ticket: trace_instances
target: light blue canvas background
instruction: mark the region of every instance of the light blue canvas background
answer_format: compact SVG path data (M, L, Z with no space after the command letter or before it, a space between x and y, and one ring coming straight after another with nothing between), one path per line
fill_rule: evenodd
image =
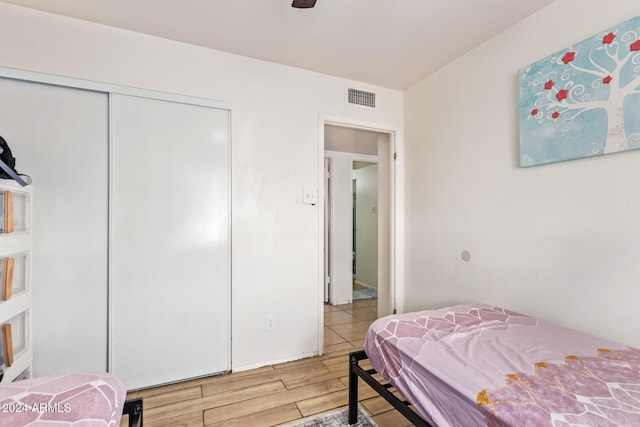
M597 69L594 63L611 73L615 70L616 64L603 49L603 37L610 32L616 34L615 42L608 47L613 54L617 45L617 57L621 58L629 52L628 45L640 37L640 17L636 17L616 26L603 31L588 39L568 47L519 70L519 106L520 162L523 167L604 154L609 118L604 108L586 108L572 121L568 122L560 118L553 120L547 117L553 111L559 111L562 118L565 113L573 114L579 110L570 111L554 108L547 109L538 107L539 111L546 116L542 120L531 115L532 109L536 107L536 100L545 94L544 84L550 80L554 81L556 89L566 88L570 89L582 85L584 89L580 96L592 101L608 101L612 85L628 86L633 85L640 85L640 66L634 61L640 58L636 52L621 66L619 77L608 85L599 83L603 79L587 72L573 70L560 60L566 52L575 51L576 57L572 63L575 67L591 70ZM625 132L630 150L640 148L640 141L631 137L634 133L640 133L640 94L632 93L624 98L623 109ZM571 108L571 103L565 101L566 106Z

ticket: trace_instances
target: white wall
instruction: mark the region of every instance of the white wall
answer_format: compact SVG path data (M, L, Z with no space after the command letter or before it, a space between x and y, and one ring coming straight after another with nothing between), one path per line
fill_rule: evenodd
M640 345L639 279L640 275L640 186L636 185L640 151L631 152L522 169L518 167L517 69L639 14L640 4L635 0L618 0L604 4L594 0L558 0L409 89L405 95L406 168L405 183L405 309L411 310L469 301L498 304L635 346ZM460 255L465 249L471 252L471 262L463 262Z
M360 123L375 123L390 129L402 129L403 96L401 92L366 85L320 74L58 16L0 3L0 66L16 68L97 81L220 100L232 104L232 217L233 224L232 299L232 367L238 369L291 359L317 352L322 322L318 230L318 206L299 204L301 189L317 189L319 180L319 116L329 115ZM377 92L379 107L375 112L346 106L344 93L349 85ZM266 331L266 316L274 317L276 330ZM20 159L20 145L17 141L11 144L16 156Z

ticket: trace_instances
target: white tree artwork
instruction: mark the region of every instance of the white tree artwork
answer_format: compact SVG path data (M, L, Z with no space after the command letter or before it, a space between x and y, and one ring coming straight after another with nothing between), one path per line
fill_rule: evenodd
M525 167L640 148L640 17L636 17L519 70L520 165Z

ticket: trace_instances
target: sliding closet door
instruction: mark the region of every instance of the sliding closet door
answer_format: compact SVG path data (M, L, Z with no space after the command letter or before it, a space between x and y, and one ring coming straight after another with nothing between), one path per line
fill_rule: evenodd
M111 95L111 162L110 326L110 370L122 379L130 390L226 371L230 368L230 187L229 175L230 143L228 110L121 95Z
M107 367L107 290L108 95L104 93L18 80L0 78L0 133L8 142L17 160L17 170L32 176L34 190L33 215L32 293L33 297L32 330L34 357L33 376L40 376L82 371L104 371Z

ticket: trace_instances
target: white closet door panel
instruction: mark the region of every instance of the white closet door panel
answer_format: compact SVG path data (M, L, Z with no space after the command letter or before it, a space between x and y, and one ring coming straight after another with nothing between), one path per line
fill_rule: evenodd
M229 112L225 110L121 95L111 95L112 176L110 285L111 293L111 370L124 381L130 390L225 371L230 368L230 313Z
M108 94L23 81L0 78L0 133L8 142L17 160L17 169L31 176L35 190L33 208L33 253L32 258L34 375L39 376L81 371L105 371L107 367L107 301L108 123Z

